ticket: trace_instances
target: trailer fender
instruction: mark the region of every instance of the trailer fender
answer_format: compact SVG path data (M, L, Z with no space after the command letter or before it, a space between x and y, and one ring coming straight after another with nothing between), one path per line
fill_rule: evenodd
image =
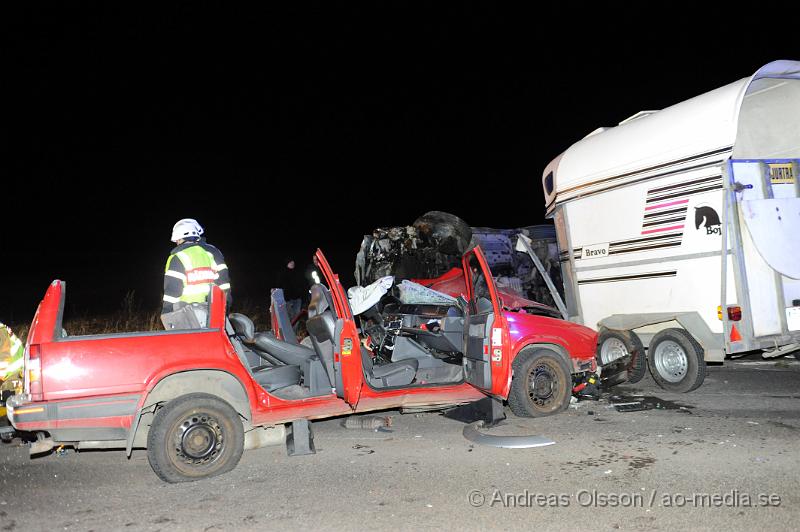
M646 326L675 321L691 335L703 348L706 362L722 362L725 356L723 335L712 332L706 323L697 312L680 312L676 313L614 314L599 321L597 326L615 330L634 330ZM644 335L641 340L646 341Z

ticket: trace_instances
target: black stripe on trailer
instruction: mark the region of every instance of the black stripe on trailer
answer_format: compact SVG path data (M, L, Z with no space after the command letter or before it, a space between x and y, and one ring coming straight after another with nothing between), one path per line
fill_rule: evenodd
M631 239L632 240L621 241L615 242L610 244L610 247L621 246L630 244L655 241L667 239L676 237L680 237L683 235L683 231L679 233L674 233Z
M683 158L636 170L602 179L596 181L574 186L559 193L566 193L586 187L594 185L624 178L651 171L658 170L685 163L705 158L716 155L720 155L732 150L733 146L728 146L707 152L690 156ZM718 164L723 161L718 161L714 164Z
M646 203L653 203L667 199L672 199L704 192L720 189L724 188L721 182L715 185L692 190L688 191L684 191L655 198L646 199Z
M614 184L607 187L592 191L577 194L571 197L564 199L557 199L552 201L546 205L546 209L550 209L554 204L559 205L566 202L587 197L593 196L597 194L640 183L686 172L707 168L718 167L724 161L718 160L707 163L704 163L693 167L681 168L662 173L644 177L618 184ZM576 187L570 190L576 190L593 184L589 184ZM565 191L559 194L565 194Z
M721 175L717 175L713 176L690 181L678 183L661 187L653 189L647 191L648 196L660 192L671 190L685 186L693 185L708 182L717 179L721 178Z
M680 246L682 242L679 239L679 241L663 243L655 245L635 247L631 248L625 248L613 250L609 250L609 255L621 254L625 253L658 249Z
M677 188L672 191L661 192L656 195L648 195L647 202L658 201L667 197L672 197L667 193L678 194L682 194L688 196L696 192L695 191L703 189L704 186L707 186L711 183L707 183L703 184L693 185L690 186ZM712 183L716 185L722 185L722 179L719 175Z
M689 207L684 206L683 207L648 213L644 214L644 218L648 218L665 215L678 213L681 212L685 213Z
M655 226L668 223L680 222L685 220L685 216L681 216L677 217L669 218L658 220L652 220L642 224L642 227L648 227Z
M677 275L676 269L671 271L659 272L653 272L641 274L634 274L622 276L599 278L593 278L581 280L577 280L579 285L583 284L606 283L635 280L643 280L659 278L673 277Z

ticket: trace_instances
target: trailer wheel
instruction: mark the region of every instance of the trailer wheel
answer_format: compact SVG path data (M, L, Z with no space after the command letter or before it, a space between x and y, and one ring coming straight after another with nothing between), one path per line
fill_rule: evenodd
M657 384L666 390L676 392L688 392L694 390L702 384L706 374L706 367L703 348L686 330L677 328L671 328L660 331L652 338L648 351L648 361L651 373Z
M558 413L568 408L571 396L572 382L571 371L563 357L548 349L540 349L535 351L521 352L513 362L513 376L508 401L510 408L515 415L521 417L542 417Z
M637 383L644 377L647 367L646 357L642 342L634 332L628 331L610 330L602 327L598 338L597 361L600 366L604 366L623 357L630 356L630 360L627 367L628 373L627 383Z
M153 470L162 480L172 483L191 481L221 474L232 470L238 463L243 452L244 436L243 426L238 414L229 404L211 395L196 393L182 396L169 402L156 413L148 435L147 452L149 462Z

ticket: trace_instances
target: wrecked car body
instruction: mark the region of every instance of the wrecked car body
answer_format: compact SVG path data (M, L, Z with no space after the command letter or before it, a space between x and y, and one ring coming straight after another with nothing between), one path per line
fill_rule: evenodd
M366 286L382 276L392 275L400 279L412 279L424 286L445 293L456 294L464 288L463 270L456 266L458 252L463 253L480 245L502 299L504 308L511 310L521 309L568 320L569 316L565 302L559 251L554 227L550 225L537 225L514 229L497 229L482 227L471 227L455 215L437 211L425 213L410 226L376 228L371 235L365 235L356 258L355 278L358 284ZM630 374L639 375L642 368L641 357L632 357L630 353L625 353L601 367L603 386L608 387L627 381ZM577 380L576 388L586 384Z
M530 245L554 283L558 292L563 296L559 255L554 228L550 225L537 225L514 229L497 229L482 227L472 227L455 215L438 211L431 211L421 216L409 226L384 227L375 229L372 234L364 236L356 259L355 278L358 285L365 286L384 276L391 275L401 279L433 279L444 275L450 270L459 266L462 254L479 245L491 269L498 288L525 298L555 307L557 303L528 255L516 252L518 235L525 235L530 241Z
M8 400L8 417L14 428L36 434L30 453L42 453L60 445L81 449L145 449L154 472L165 482L183 482L225 473L237 466L243 451L281 440L287 423L293 428L286 442L289 455L314 453L310 420L395 408L438 409L485 400L498 409L506 399L515 415L546 416L566 410L572 397L573 377L594 372L596 335L591 329L524 308L507 309L479 246L462 255L459 288L450 275L451 290L440 304L403 301L387 288L375 304L355 316L345 290L320 250L315 254L324 282L311 286L307 343L299 343L292 330L280 289L273 290L273 332L257 332L250 317L240 314L225 315L224 294L215 286L198 328L68 337L62 326L65 284L54 280L37 310L25 348L23 392Z

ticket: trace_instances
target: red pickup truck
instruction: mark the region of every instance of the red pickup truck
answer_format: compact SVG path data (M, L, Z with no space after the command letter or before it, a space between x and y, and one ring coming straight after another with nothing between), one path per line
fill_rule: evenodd
M469 403L489 396L507 401L516 415L539 416L557 413L569 405L574 377L595 370L596 333L588 328L545 315L547 311L531 302L508 304L497 290L482 252L477 247L464 255L461 285L450 276L446 283L463 287L455 304L446 306L387 304L369 322L353 314L345 291L320 251L316 254L326 283L313 285L307 325L311 345L303 345L277 325L275 333L256 333L249 318L235 314L225 317L223 294L216 288L211 293L206 322L196 329L81 336L69 336L61 329L66 285L57 279L50 285L35 314L25 347L24 392L8 400L8 417L17 430L39 433L31 454L60 445L89 448L147 449L148 459L156 474L167 482L187 481L222 473L235 468L244 449L257 447L286 423L383 409L434 407ZM388 360L373 344L375 327L392 331L393 350Z

